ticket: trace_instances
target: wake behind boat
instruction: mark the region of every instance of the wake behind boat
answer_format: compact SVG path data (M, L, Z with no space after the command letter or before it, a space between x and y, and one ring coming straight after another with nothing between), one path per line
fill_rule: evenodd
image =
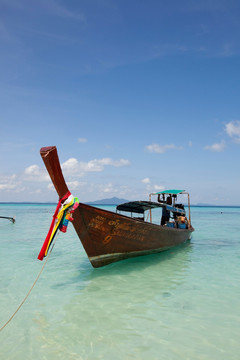
M40 153L55 188L60 198L58 207L62 206L63 215L58 219L55 215L57 225L62 231L66 231L64 224L67 219L73 220L73 225L93 267L100 267L127 258L160 252L181 244L189 240L194 229L191 224L190 207L190 200L189 195L183 190L168 190L161 192L150 194L149 201L136 201L123 204L117 206L116 213L78 202L78 198L73 198L67 186L62 173L56 147L54 146L41 148ZM152 211L157 208L162 208L162 212L161 223L157 224L152 223ZM189 211L187 219L185 208L182 204L177 203L177 197L181 194L187 194L188 198L188 209ZM41 259L45 256L49 245L49 240L45 239L45 247L41 251L39 257ZM153 202L150 197L157 196L157 201ZM74 210L74 219L70 218ZM49 238L53 236L49 234Z

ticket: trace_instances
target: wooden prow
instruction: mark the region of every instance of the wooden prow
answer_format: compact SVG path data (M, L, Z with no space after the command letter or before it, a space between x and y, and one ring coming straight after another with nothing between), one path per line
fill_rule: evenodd
M61 198L69 191L62 173L62 170L60 164L56 146L51 146L47 147L44 147L40 149L40 154L42 158L54 186L59 196L59 198Z
M40 149L40 154L42 158L54 186L58 194L60 199L64 197L69 191L64 178L60 164L56 146L51 146L49 147L44 147ZM82 234L82 219L80 213L79 208L74 212L74 216L73 225L80 239L80 238ZM84 249L86 247L85 242L83 242Z

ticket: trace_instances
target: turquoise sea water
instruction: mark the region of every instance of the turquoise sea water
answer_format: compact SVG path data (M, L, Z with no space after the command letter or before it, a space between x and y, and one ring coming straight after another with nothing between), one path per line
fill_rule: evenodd
M37 359L62 359L147 360L174 360L240 360L240 208L192 207L192 222L195 228L192 241L185 245L163 253L126 260L103 268L93 270L71 224L66 234L60 234L46 266L40 278L26 302L14 318L0 334L0 359ZM16 309L29 290L43 264L37 257L49 227L55 206L49 205L0 204L0 216L16 216L16 223L12 224L7 220L0 219L0 271L1 275L0 300L0 327L4 324ZM105 206L109 210L115 210L110 206Z

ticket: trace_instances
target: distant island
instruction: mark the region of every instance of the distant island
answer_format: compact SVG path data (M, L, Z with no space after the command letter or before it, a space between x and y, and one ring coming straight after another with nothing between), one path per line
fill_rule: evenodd
M113 197L111 198L98 200L91 202L87 202L87 204L92 205L117 205L130 201L128 200L115 197Z

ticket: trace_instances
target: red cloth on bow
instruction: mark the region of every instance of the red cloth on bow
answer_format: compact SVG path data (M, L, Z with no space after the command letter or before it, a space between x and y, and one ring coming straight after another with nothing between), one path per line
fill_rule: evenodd
M49 240L53 230L56 218L62 203L72 194L69 192L63 196L59 201L56 208L48 233L42 247L38 256L38 259L42 261L45 256L46 250L48 246Z

